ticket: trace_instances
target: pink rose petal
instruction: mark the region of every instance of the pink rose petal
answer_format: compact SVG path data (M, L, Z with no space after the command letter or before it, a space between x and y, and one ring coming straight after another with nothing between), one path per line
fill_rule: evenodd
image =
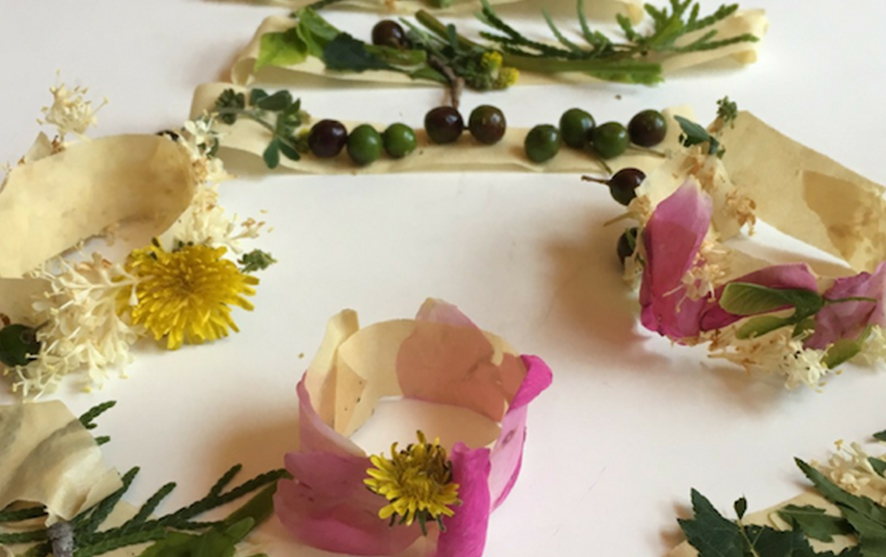
M818 349L824 349L833 342L846 338L856 339L868 325L886 326L886 309L884 309L884 298L886 298L886 262L882 262L873 273L863 272L851 277L837 279L832 287L825 292L824 297L830 300L854 297L874 298L877 302L858 301L828 304L817 314L815 332L806 342L807 346Z
M552 376L550 368L539 358L534 356L522 356L522 360L528 371L525 379L513 401L501 424L501 434L491 453L492 470L489 483L494 509L502 504L515 484L520 471L526 434L527 405L552 384Z
M686 289L682 282L684 274L691 268L710 224L713 202L692 183L688 181L658 205L643 230L643 239L646 257L640 293L640 302L642 307L641 322L647 328L677 341L684 338L696 336L700 332L698 326L698 316L707 304L707 300L692 300L685 296Z
M463 503L455 508L455 515L442 520L447 530L439 535L435 557L481 557L485 546L489 517L492 510L489 486L489 476L491 467L489 450L485 448L471 449L462 443L456 443L451 454L453 481L459 485L458 495Z
M378 512L386 503L385 499L369 491L362 482L367 476L366 471L371 465L369 458L326 453L303 452L287 454L286 465L294 480L280 480L274 499L275 510L280 520L297 539L306 544L328 551L358 555L393 555L409 547L422 534L417 525L389 527L389 522L379 518Z
M467 327L422 320L416 322L414 331L401 345L396 362L398 381L405 397L467 408L498 422L503 418L507 401L513 398L525 376L525 369L514 355L506 354L499 365L492 364L495 349L481 330L472 325Z
M349 439L338 433L321 419L314 407L303 378L297 385L297 393L299 404L299 417L300 451L328 452L333 454L352 455L365 458L365 453Z

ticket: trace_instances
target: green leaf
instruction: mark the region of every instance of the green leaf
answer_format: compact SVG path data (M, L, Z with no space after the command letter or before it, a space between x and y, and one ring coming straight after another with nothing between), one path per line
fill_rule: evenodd
M777 289L750 283L733 282L727 284L719 301L719 305L725 310L736 315L748 316L780 310L792 306L796 308L796 314L805 318L816 313L824 306L825 302L824 298L816 292L803 289Z
M305 8L297 12L298 22L296 29L299 36L306 45L309 55L322 59L324 48L342 32L332 25L315 11L309 8Z
M852 529L847 521L843 518L829 515L822 509L809 505L804 506L788 505L777 512L786 522L799 526L808 538L826 542L832 541L834 535L844 535L852 533Z
M371 45L365 45L367 51L377 56L383 61L392 65L403 66L416 66L427 63L427 54L424 50L412 49L399 49L385 46Z
M877 440L882 442L886 442L886 430L884 430L873 434L873 438Z
M294 148L286 142L280 140L279 144L279 148L282 154L291 160L296 161L300 160L301 156L297 149Z
M274 112L282 111L290 107L293 103L293 99L291 94L288 90L280 90L269 96L259 98L254 104L257 108Z
M746 542L741 529L737 524L725 518L711 505L710 501L694 489L690 492L695 516L691 519L682 519L678 521L690 544L699 551L699 557L745 557Z
M866 497L852 495L839 487L820 472L800 459L794 459L798 466L824 497L840 507L843 513L854 527L856 526L845 511L850 510L870 518L872 522L878 524L886 531L886 508L882 507L872 500Z
M438 71L430 67L421 67L407 74L413 79L425 79L437 82L443 84L447 84L449 83L446 77Z
M254 66L256 72L267 66L290 66L302 63L308 57L308 46L303 39L299 36L297 28L293 28L284 32L263 34L260 43L259 53Z
M360 73L367 70L376 70L393 69L393 67L367 49L367 45L346 33L340 33L335 39L328 44L324 50L323 58L328 69L340 71L351 71Z
M274 169L279 165L280 151L279 152L280 141L277 139L273 139L263 153L262 157L266 165L270 169Z
M725 150L721 148L718 140L710 134L704 127L681 116L675 116L675 118L680 125L683 133L680 139L683 145L687 147L698 145L709 144L708 154L713 155L721 156Z
M873 457L869 457L868 460L869 463L878 475L882 477L886 477L886 461L879 458Z
M822 361L827 368L832 369L841 364L846 362L861 352L865 340L851 339L844 338L838 340L827 349Z
M268 97L268 93L264 89L256 88L250 91L249 104L254 106L264 98Z
M745 555L753 555L761 557L816 557L820 555L814 551L801 530L778 531L768 527L763 527L754 525L746 528L747 535L754 553L749 552Z
M735 501L733 507L739 520L743 518L747 510L747 501L745 497L742 497Z
M796 322L794 317L780 317L765 315L752 318L742 325L736 332L736 337L740 339L748 339L762 336L782 327L792 325Z

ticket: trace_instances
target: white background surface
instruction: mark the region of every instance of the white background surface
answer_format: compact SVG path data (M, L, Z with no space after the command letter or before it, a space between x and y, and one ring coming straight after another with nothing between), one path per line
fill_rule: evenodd
M523 476L506 504L492 517L486 556L662 555L680 539L675 520L695 486L724 509L745 493L753 510L795 495L802 484L791 457L822 458L834 439L859 439L886 427L886 373L850 370L820 393L809 390L785 391L779 382L749 376L638 329L635 304L623 288L613 246L621 228L601 225L620 211L604 189L580 182L576 175L456 174L314 177L280 175L258 181L235 181L222 187L223 206L245 216L266 208L275 231L258 243L281 261L262 275L254 313L236 312L242 332L216 344L164 355L148 346L139 352L127 380L113 381L100 392L85 394L71 389L58 393L77 413L107 398L120 403L100 421L100 432L114 437L104 453L119 469L142 465L142 474L128 499L137 504L168 479L182 485L165 508L196 499L232 463L243 462L249 475L282 465L282 454L293 447L296 411L294 386L321 339L327 318L346 306L359 310L364 323L412 315L427 295L455 302L483 328L499 333L523 352L541 355L555 371L554 385L531 406ZM489 101L503 108L513 126L553 122L573 104L588 108L599 120L627 120L640 109L686 103L694 105L703 123L713 116L715 100L726 94L780 130L880 183L886 182L883 153L886 42L880 40L886 7L881 1L759 0L745 7L766 7L772 22L757 64L743 69L729 65L681 73L655 88L608 85L513 89L504 94L466 95L465 107ZM186 118L194 86L218 79L263 18L277 9L189 0L82 0L77 2L0 0L0 161L16 161L39 131L35 121L60 68L67 83L84 83L112 102L100 112L99 134L154 131L179 125ZM440 102L441 92L431 89L326 90L312 87L296 92L314 116L419 124L425 111ZM331 21L366 37L374 17L333 12ZM271 555L316 555L288 550ZM3 391L0 403L14 400Z

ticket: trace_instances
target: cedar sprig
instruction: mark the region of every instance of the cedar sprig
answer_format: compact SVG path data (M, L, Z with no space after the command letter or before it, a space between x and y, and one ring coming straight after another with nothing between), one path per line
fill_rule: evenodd
M40 506L35 506L12 510L0 511L0 523L4 523L17 522L45 516L46 514L44 507Z
M108 401L95 406L79 417L79 420L85 429L91 430L98 426L93 422L105 412L116 405L116 401Z

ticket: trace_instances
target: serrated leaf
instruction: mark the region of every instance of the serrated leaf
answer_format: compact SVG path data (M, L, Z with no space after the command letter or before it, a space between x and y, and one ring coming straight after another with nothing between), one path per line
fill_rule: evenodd
M746 544L740 528L737 524L723 517L703 495L693 489L691 493L692 504L695 515L692 519L684 519L678 521L689 543L699 551L699 557L745 557L745 550Z
M395 69L380 58L366 49L366 44L345 33L341 33L324 48L323 59L328 69L340 71L351 71L359 73L369 70Z
M785 318L765 315L752 318L742 325L736 332L736 337L740 339L747 339L762 336L779 328L786 326L793 325L796 320L792 317Z
M823 496L841 508L841 512L846 516L846 509L870 518L873 522L880 524L886 532L886 509L867 497L853 495L840 488L820 472L800 459L794 459L797 465Z
M824 298L816 292L804 289L778 289L750 283L733 282L727 284L719 301L719 305L725 310L736 315L748 316L785 309L792 306L796 308L796 313L804 319L815 313L824 306L825 302Z
M748 537L751 542L754 553L747 554L760 557L820 557L815 552L801 530L778 531L769 527L755 526L748 526L746 530Z
M789 505L777 512L788 523L796 524L809 538L826 542L832 541L834 535L843 535L853 533L849 524L844 518L826 514L825 510L809 505L801 506Z
M279 164L280 153L279 148L280 142L276 138L269 143L262 156L266 166L270 169L276 168Z
M261 36L259 52L254 65L254 72L268 66L292 66L304 62L308 55L308 46L298 34L297 28L293 28L284 32L276 33L267 33Z

